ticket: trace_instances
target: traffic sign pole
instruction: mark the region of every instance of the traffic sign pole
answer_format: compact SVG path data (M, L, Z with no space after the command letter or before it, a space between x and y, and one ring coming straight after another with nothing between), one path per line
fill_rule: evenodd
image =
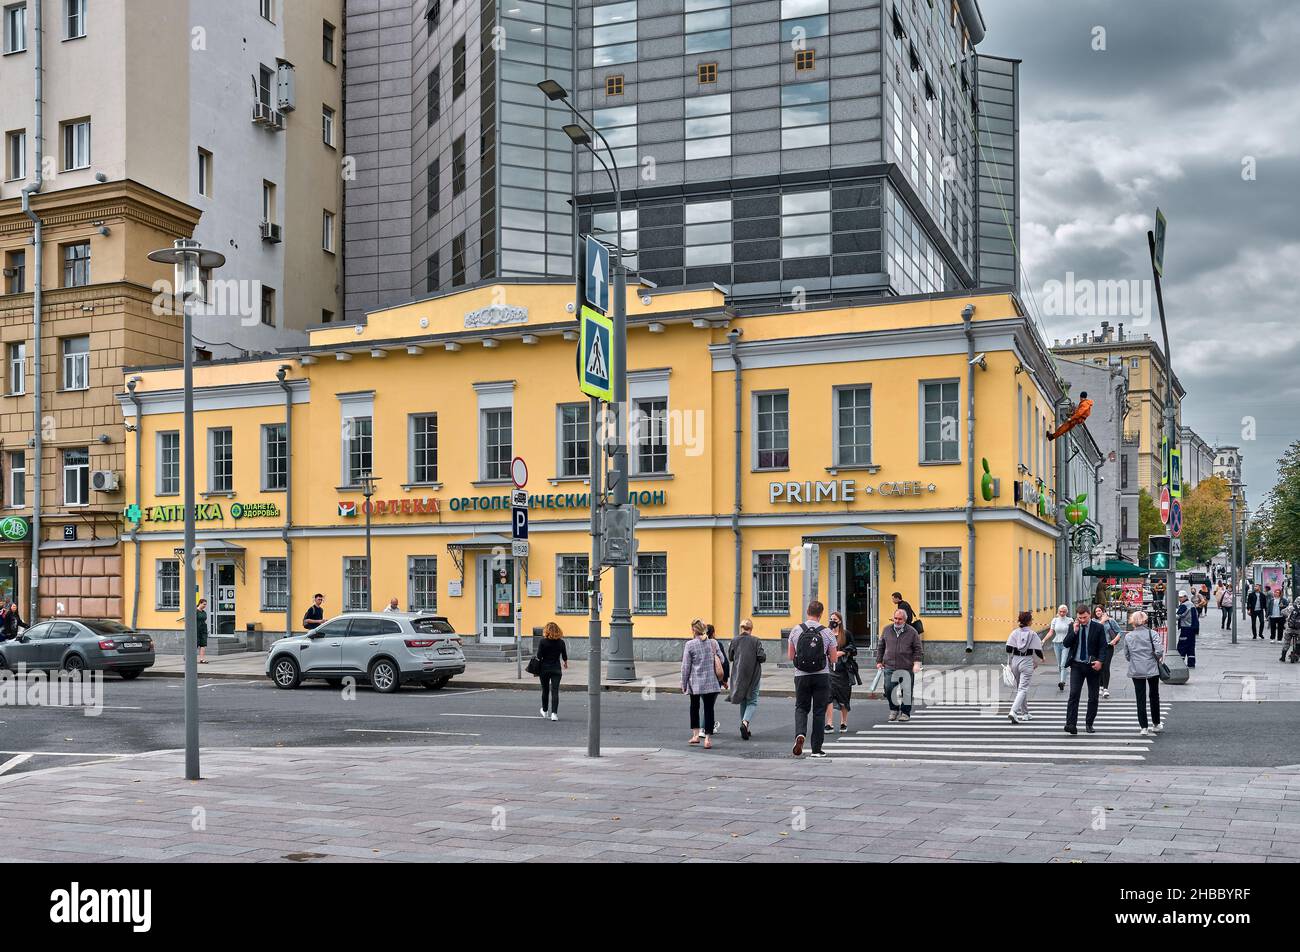
M522 680L521 642L522 624L522 597L519 584L519 544L517 540L523 540L524 557L527 557L528 512L526 486L528 478L528 468L522 457L515 456L511 464L511 475L515 488L512 492L512 578L511 582L516 648L516 679Z

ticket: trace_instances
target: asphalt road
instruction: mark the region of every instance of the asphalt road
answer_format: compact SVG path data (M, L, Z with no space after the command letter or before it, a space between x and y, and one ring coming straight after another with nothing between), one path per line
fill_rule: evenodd
M831 754L862 759L916 756L956 763L987 762L1037 763L1111 759L1133 763L1203 766L1275 766L1300 763L1300 703L1177 702L1167 712L1169 730L1154 741L1137 741L1131 701L1117 698L1102 703L1098 735L1064 736L1059 705L1039 705L1032 729L1010 725L1004 717L980 717L977 711L921 709L909 725L887 725L884 702L859 702L851 716L852 731L826 744ZM435 692L412 686L395 695L380 695L363 685L348 693L314 683L286 693L263 679L236 681L213 679L199 682L203 747L397 745L495 745L586 746L587 694L564 691L558 723L540 718L537 691L448 688ZM0 775L183 746L183 685L181 679L161 678L127 682L105 679L102 713L88 718L80 708L0 707ZM608 747L684 747L689 736L687 702L681 695L607 692L602 695L602 743ZM715 749L751 757L789 757L793 701L785 698L763 698L754 722L754 740L742 742L735 729L738 709L720 699L717 712L725 727L715 740Z

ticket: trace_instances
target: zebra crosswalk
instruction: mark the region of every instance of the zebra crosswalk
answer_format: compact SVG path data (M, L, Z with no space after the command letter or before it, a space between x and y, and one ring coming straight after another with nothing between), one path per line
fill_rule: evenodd
M867 730L852 731L829 738L825 748L832 756L868 759L909 759L940 763L1001 764L1016 763L1093 762L1128 763L1144 761L1154 745L1160 742L1156 736L1140 736L1130 701L1121 708L1104 701L1094 723L1095 733L1088 734L1083 727L1086 699L1081 704L1078 735L1064 733L1065 700L1037 701L1031 705L1032 721L1013 724L1008 718L1010 701L1002 701L997 705L942 705L915 708L909 723L877 723ZM1170 704L1161 709L1162 721L1168 724Z

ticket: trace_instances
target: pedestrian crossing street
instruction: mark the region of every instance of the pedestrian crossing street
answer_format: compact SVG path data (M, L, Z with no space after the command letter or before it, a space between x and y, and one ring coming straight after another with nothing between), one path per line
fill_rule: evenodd
M1141 737L1132 700L1102 700L1094 725L1095 733L1087 734L1084 725L1086 698L1081 701L1077 736L1064 732L1066 700L1035 701L1030 705L1031 721L1013 724L1008 718L1010 700L1003 700L996 705L941 705L915 708L908 723L877 723L868 730L854 730L828 738L824 748L834 757L873 759L912 759L930 762L982 764L1084 762L1133 763L1144 761L1154 746L1167 741L1168 731L1173 731L1169 705L1162 705L1161 716L1168 729L1163 736Z

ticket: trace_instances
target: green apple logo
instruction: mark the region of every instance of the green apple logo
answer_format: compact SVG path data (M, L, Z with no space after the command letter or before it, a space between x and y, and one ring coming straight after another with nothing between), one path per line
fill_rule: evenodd
M1086 502L1086 493L1081 493L1066 507L1066 518L1069 523L1073 525L1077 525L1084 522L1088 519L1089 511Z
M993 478L991 475L989 465L987 458L982 458L983 475L981 477L981 490L982 498L986 501L990 501L994 498L993 493Z

